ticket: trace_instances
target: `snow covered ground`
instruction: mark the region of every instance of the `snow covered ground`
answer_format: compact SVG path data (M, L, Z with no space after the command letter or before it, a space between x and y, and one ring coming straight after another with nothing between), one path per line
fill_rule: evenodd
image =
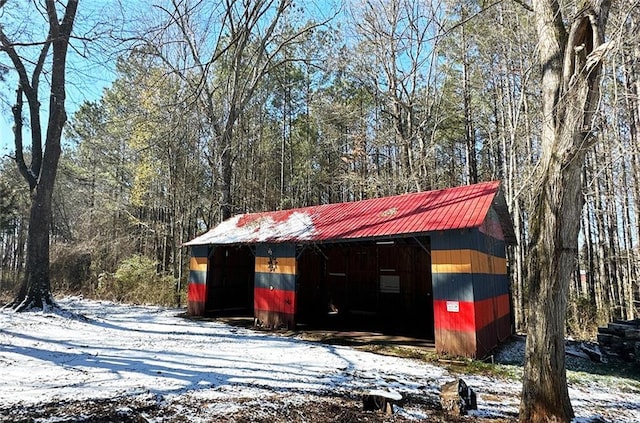
M276 416L284 411L304 410L307 404L327 402L338 403L344 398L357 405L361 394L373 389L397 390L406 400L396 410L396 421L429 419L438 402L439 386L460 376L478 393L478 410L472 413L478 421L510 421L516 417L521 385L518 378L452 373L444 368L416 360L378 355L343 346L328 345L231 326L220 322L188 320L178 316L183 310L124 305L69 297L57 301L68 313L17 313L7 310L0 311L0 421L78 421L101 401L120 404L117 411L124 421L146 421L126 418L138 404L138 415L149 421L234 421L233 416L244 416L245 421L261 420L258 413ZM630 378L615 378L572 371L570 390L577 421L640 422L640 382ZM512 373L518 375L518 367L513 365Z

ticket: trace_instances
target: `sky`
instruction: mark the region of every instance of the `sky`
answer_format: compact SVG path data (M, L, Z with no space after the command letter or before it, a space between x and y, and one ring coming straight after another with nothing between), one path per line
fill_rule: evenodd
M109 87L113 81L115 73L107 67L85 64L81 73L77 72L79 83L72 81L67 84L67 99L65 105L69 120L84 101L96 101L100 99L105 89ZM15 103L15 98L7 98L9 93L15 92L15 81L10 80L0 83L1 91L4 98L0 103L0 157L14 153L13 117L10 108ZM48 93L42 93L41 98L41 117L43 125L43 134L46 128ZM24 136L26 145L29 141L30 131L25 127ZM26 106L23 116L27 119ZM72 76L77 71L71 71Z
M37 407L48 402L83 401L118 398L127 398L151 401L169 413L181 404L180 415L190 421L214 421L221 416L228 417L230 410L273 408L274 403L299 405L331 394L360 395L376 389L402 395L408 402L394 408L396 413L414 420L425 418L429 401L438 401L440 386L461 376L478 396L478 410L471 412L475 416L496 419L518 413L521 367L503 366L516 377L452 373L447 369L418 360L378 355L349 347L305 341L298 337L231 326L215 320L190 320L179 316L183 309L138 306L92 301L78 297L66 297L57 299L66 312L37 312L19 313L0 308L0 422L4 411L16 407ZM640 422L640 385L638 381L574 372L569 375L571 399L577 416L575 422L585 423L598 416L608 422ZM522 356L523 344L521 339L516 339L495 356L496 360L515 361ZM427 399L418 402L410 398Z
M0 157L3 156L13 150L13 135L11 130L12 124L6 119L8 118L7 114L3 112L0 115Z
M123 44L108 45L110 37L103 35L113 32L124 37L130 36L138 23L134 17L141 21L156 13L161 13L159 8L153 5L160 1L133 0L129 1L115 0L83 0L79 5L74 31L74 35L95 39L85 44L77 40L73 43L74 47L68 53L67 91L66 112L70 118L84 101L95 101L100 98L105 88L111 85L115 77L115 62L119 49L125 52ZM0 158L14 151L12 128L11 106L15 101L15 81L9 76L8 80L0 83ZM340 8L341 2L337 0L317 0L305 3L304 11L322 21L332 17ZM40 25L40 21L33 23L20 9L12 14L11 9L3 14L3 19L21 20L22 27ZM41 103L45 114L48 98L42 88ZM1 56L0 63L8 63L6 57Z
M73 41L67 55L67 88L66 108L69 119L84 101L96 101L101 97L103 90L111 84L115 76L115 55L107 52L105 37L96 35L106 33L107 29L113 29L110 24L116 25L117 17L126 15L119 7L125 5L129 7L138 6L140 2L123 2L119 0L83 0L79 5L73 33L78 38L86 37L92 41L85 42L78 40ZM11 107L15 102L16 76L11 67L4 81L0 81L0 157L14 153L14 140L12 131L13 123ZM36 28L42 25L42 20L33 21L33 16L39 16L29 9L30 16L18 7L2 14L3 18L9 22L4 28L11 39L12 25L17 19L22 27L26 25ZM46 129L47 105L49 100L46 71L41 79L40 97L43 126L43 133ZM40 46L29 51L21 49L17 52L22 55L33 55L39 53ZM3 52L0 61L7 66L11 63ZM24 133L25 145L29 140L29 133ZM31 74L32 69L27 63L28 73ZM28 41L21 38L15 38L15 41ZM27 118L26 104L23 115ZM32 38L37 39L39 35L35 34Z

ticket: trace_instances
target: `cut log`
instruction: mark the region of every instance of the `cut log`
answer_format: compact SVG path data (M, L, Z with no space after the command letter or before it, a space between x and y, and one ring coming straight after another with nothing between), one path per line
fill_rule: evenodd
M583 343L581 345L581 350L588 355L589 359L594 362L598 363L602 363L606 361L597 345L595 346L590 346Z
M625 335L625 331L629 329L634 329L633 325L631 325L626 323L622 323L618 322L620 323L609 323L607 326L609 333L615 334L615 335L623 337Z
M636 328L632 329L627 329L625 332L625 338L628 339L633 340L640 341L640 328Z
M640 362L639 354L640 352L640 319L625 321L617 320L608 324L606 328L600 327L598 330L597 340L601 348L607 355L625 360Z
M616 324L621 324L629 326L633 326L640 327L640 319L628 320L626 320L614 319L613 323Z
M611 336L616 336L616 335L615 331L610 329L606 327L599 327L597 333L598 336L602 335Z
M450 414L457 416L467 415L468 410L477 410L477 404L476 393L470 388L466 384L462 379L459 379L454 381L446 383L441 387L441 403L443 410Z
M597 341L599 345L604 346L608 346L612 344L615 338L617 338L616 336L612 334L602 333L598 333L597 336Z
M368 411L374 411L381 410L387 415L394 414L393 406L402 400L402 395L395 391L373 390L363 395L363 410Z

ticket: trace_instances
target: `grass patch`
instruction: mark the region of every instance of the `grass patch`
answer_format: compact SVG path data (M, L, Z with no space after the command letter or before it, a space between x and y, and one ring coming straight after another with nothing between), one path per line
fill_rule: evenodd
M383 355L404 358L416 359L428 362L434 361L437 357L435 352L409 346L390 345L380 344L364 344L362 345L356 346L356 349Z
M583 360L580 362L574 360L567 364L567 378L570 383L583 385L587 385L595 382L603 385L623 387L629 392L636 392L640 393L640 371L635 363L620 362L616 361L607 363L594 363Z
M441 358L437 362L437 364L443 366L452 373L459 374L467 374L497 377L507 379L515 379L520 377L513 366L509 366L477 360L466 360L462 359L452 360Z
M436 352L409 346L386 345L374 344L368 344L355 347L359 350L370 352L383 355L420 360L430 364L445 368L452 373L457 374L468 374L498 377L508 379L516 379L521 377L521 372L518 372L516 366L507 366L499 364L459 357L448 357L436 354Z

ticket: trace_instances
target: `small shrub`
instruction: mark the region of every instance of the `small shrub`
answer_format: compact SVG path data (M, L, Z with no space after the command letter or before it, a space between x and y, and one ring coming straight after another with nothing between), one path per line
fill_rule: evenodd
M51 258L50 271L52 287L53 291L60 291L66 293L78 293L89 294L93 289L91 270L92 258L91 253L81 246L69 246L65 244L54 244L51 248Z
M140 304L175 305L175 292L174 279L170 276L157 274L155 261L143 256L134 255L121 263L114 274L104 273L99 276L97 294L101 298L119 302Z

